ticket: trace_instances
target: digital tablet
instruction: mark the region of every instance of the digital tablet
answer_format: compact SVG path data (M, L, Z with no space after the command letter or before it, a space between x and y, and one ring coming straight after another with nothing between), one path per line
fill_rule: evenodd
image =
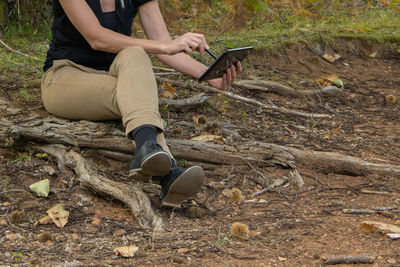
M254 47L251 46L247 47L232 49L225 50L221 56L206 70L198 80L199 82L216 78L222 77L226 72L226 71L229 67L237 62L242 61L244 60L253 48Z

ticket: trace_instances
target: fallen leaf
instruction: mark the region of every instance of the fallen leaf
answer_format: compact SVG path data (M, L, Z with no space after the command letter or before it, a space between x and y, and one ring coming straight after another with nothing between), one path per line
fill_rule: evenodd
M344 86L344 84L342 80L338 78L339 79L337 79L333 81L332 80L332 85L334 85L340 88L343 88Z
M52 176L52 175L56 173L56 171L53 167L49 165L45 165L44 167L43 165L43 170L47 173Z
M65 225L68 221L69 212L64 209L64 204L58 204L56 205L47 211L48 214L52 220L57 226L61 228L65 226Z
M207 142L214 141L218 141L222 142L224 141L223 137L214 135L202 135L195 137L190 140L196 141Z
M400 227L392 224L389 224L372 221L365 221L361 223L360 228L362 231L369 232L376 230L385 234L400 234Z
M71 237L73 240L77 240L79 238L78 234L74 233L71 235Z
M46 216L38 220L34 223L34 226L41 224L51 224L53 222L51 218L49 217L51 216Z
M337 75L333 74L329 74L329 75L324 76L318 79L317 78L317 83L321 86L326 87L324 86L334 85L338 87L343 88L344 85L343 82Z
M205 125L207 124L207 120L205 116L203 115L193 115L192 118L196 130L201 130L204 126Z
M185 253L190 251L190 249L186 248L180 248L176 251L179 253Z
M6 219L0 219L0 226L6 226L8 223Z
M101 224L101 219L100 219L96 217L95 217L91 223L91 224L96 225L97 225L97 226Z
M231 196L233 192L232 193L232 189L226 188L223 190L222 190L221 194L226 197L230 197Z
M124 257L131 257L135 256L139 248L140 247L132 246L121 246L123 247L118 247L113 250L117 256L118 254Z
M334 56L328 55L330 54L325 53L322 57L327 61L331 63L333 63L337 60L341 58L342 57L338 54L334 54Z
M115 237L120 236L125 234L127 232L123 229L119 229L115 231L114 230L113 237Z
M176 95L176 91L177 91L175 87L173 87L170 83L166 82L164 82L161 87L162 91L159 96L162 97L166 98L170 98L173 99Z
M37 196L42 197L47 197L49 193L50 189L50 184L48 179L45 179L38 182L31 184L29 188L34 192L35 192Z

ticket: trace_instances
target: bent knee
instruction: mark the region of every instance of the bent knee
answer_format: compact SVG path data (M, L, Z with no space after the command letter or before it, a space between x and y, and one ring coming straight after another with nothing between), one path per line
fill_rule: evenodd
M138 46L132 46L121 50L118 54L118 56L120 56L123 58L131 57L138 58L149 58L148 54L146 52L142 47Z

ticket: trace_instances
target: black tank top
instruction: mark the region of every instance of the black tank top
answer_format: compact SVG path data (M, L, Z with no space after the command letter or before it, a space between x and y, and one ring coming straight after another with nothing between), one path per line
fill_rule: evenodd
M76 63L92 68L100 70L108 70L114 59L116 54L93 50L89 44L79 32L72 24L65 13L58 0L53 0L53 8L54 20L52 28L52 38L43 69L46 71L53 65L53 60L64 59L68 59ZM100 0L85 0L96 16L102 26L119 33L129 36L131 35L131 30L132 22L137 13L139 6L151 0L116 0L116 10L112 12L102 12L100 2Z

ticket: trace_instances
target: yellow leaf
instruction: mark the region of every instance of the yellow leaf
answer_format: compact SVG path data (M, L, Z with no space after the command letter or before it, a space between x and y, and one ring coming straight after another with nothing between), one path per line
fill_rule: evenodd
M123 247L118 247L113 250L114 251L116 255L120 255L124 257L131 257L135 256L139 248L140 247L134 246L121 246Z
M202 135L195 137L190 140L205 142L216 141L224 142L222 141L224 141L223 137L214 135Z
M49 193L50 188L50 184L48 179L45 179L30 185L29 187L32 191L36 193L37 196L42 197L47 197Z
M334 56L328 55L330 54L325 53L322 57L327 61L331 63L333 63L337 60L341 58L342 57L338 54L334 54Z
M164 82L161 87L162 91L163 90L160 95L160 97L169 98L173 99L176 95L176 88L173 87L170 83L166 82Z
M51 216L46 216L38 220L34 223L34 226L41 224L51 224L53 222L51 218L49 217Z
M47 211L47 212L49 216L56 225L61 228L65 226L65 225L68 221L69 212L64 209L64 204L58 204L56 205Z
M194 123L195 129L198 130L202 129L207 123L207 120L205 116L203 115L194 115L193 114L192 119Z

